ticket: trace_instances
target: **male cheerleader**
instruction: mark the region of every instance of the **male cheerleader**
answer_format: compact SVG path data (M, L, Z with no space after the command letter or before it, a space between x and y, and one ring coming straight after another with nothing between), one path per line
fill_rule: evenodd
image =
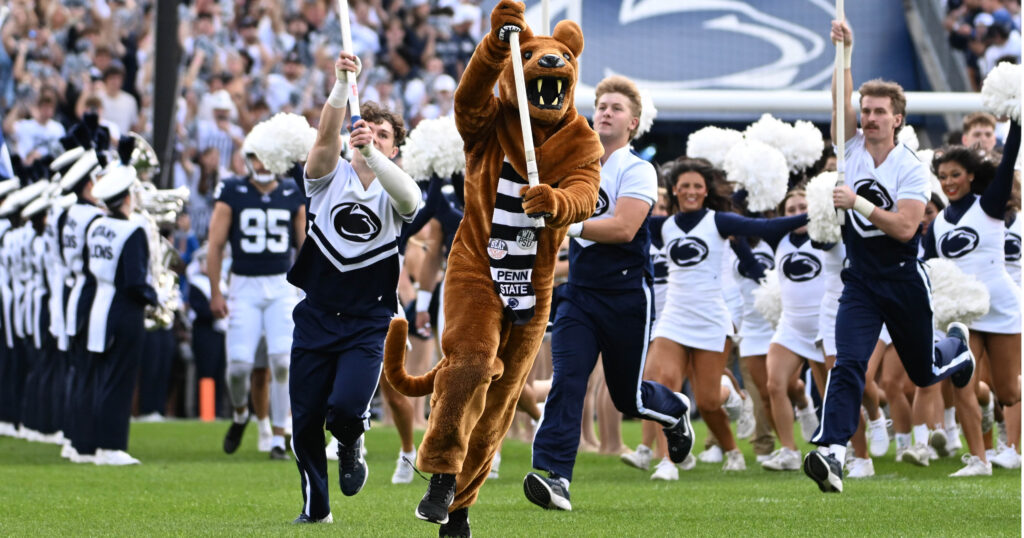
M671 460L680 464L690 453L694 435L689 420L689 398L654 382L642 380L654 311L653 274L647 218L658 199L658 177L653 166L632 153L629 143L636 134L641 110L640 92L630 80L615 75L600 82L596 90L594 125L604 149L599 198L592 218L569 226L570 246L569 282L563 285L552 332L553 381L533 444L533 468L548 472L548 478L532 472L525 475L524 491L528 500L546 509L571 510L569 487L576 456L588 379L600 353L611 398L617 409L628 416L655 420L665 428Z
M860 86L861 130L856 128L856 111L851 103L852 77L849 67L853 43L852 29L844 22L832 21L832 42L846 42L845 96L835 97L835 78L833 84L832 135L835 139L837 114L845 114L845 184L834 188L834 206L847 212L842 236L846 247L848 264L842 273L844 283L836 323L837 360L828 377L819 428L810 441L822 448L807 453L803 463L804 472L825 492L842 492L842 469L847 443L858 425L867 364L884 322L910 378L917 386L929 386L949 376L956 387L966 386L974 372L974 358L968 347L968 329L961 323L951 323L947 330L948 337L933 345L933 324L929 280L917 258L923 214L931 193L928 169L907 146L895 142L905 118L905 97L900 85L875 79Z
M369 426L369 404L380 378L384 343L391 317L397 312L397 287L400 268L398 242L403 224L412 221L422 197L419 188L409 175L392 162L406 134L401 116L369 102L362 105L362 119L354 124L349 143L358 150L350 162L339 157L342 145L340 136L348 95L345 71L357 72L357 57L342 51L335 65L337 81L323 109L316 140L304 170L304 186L310 201L310 240L305 243L287 279L307 293L294 310L295 329L292 349L290 382L294 432L293 447L300 474L304 505L295 523L331 523L323 429L324 425L338 441L340 491L348 497L360 492L369 471L361 452L364 432Z

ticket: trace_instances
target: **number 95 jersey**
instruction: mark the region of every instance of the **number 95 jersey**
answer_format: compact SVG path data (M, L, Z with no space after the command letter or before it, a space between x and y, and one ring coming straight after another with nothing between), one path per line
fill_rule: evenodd
M273 191L263 194L245 178L230 178L219 184L215 193L215 199L228 205L232 211L232 220L228 238L232 254L231 272L238 275L253 276L284 274L290 269L292 261L291 249L294 245L294 220L297 212L304 204L303 195L293 180L288 178L281 179Z

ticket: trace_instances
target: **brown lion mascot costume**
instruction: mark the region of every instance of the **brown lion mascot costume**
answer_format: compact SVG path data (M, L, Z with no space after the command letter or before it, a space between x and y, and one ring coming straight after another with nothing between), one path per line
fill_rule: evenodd
M597 135L574 109L574 90L578 74L577 58L583 49L583 35L577 23L561 20L550 37L534 36L525 23L523 4L504 0L491 11L491 30L477 46L455 94L455 120L466 152L465 213L449 254L444 291L445 327L442 339L443 360L425 376L409 377L404 368L407 321L393 319L385 345L384 369L388 380L403 395L420 396L433 392L428 427L418 452L417 467L434 475L416 514L422 519L468 531L467 512L489 472L491 462L513 419L516 404L541 343L549 315L555 260L569 224L588 219L596 207L603 150ZM509 32L519 30L531 122L541 185L528 188L525 155L508 38ZM536 229L530 216L545 215L545 227ZM499 83L499 98L493 95L494 84Z

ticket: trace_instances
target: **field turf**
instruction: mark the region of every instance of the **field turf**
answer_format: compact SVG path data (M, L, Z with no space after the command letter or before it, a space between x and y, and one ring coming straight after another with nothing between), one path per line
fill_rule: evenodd
M524 499L521 480L529 469L529 445L509 440L505 445L499 479L487 482L470 514L473 533L478 536L1021 536L1021 472L996 469L993 477L952 479L946 476L962 466L958 458L938 461L926 469L893 462L892 455L875 460L876 478L845 481L845 493L824 495L801 472L769 473L756 464L747 443L740 443L747 454L747 472L723 473L719 464L700 464L677 482L651 482L649 474L623 465L617 457L580 454L572 487L573 512L545 512ZM299 478L294 462L274 462L255 450L256 426L250 424L241 449L230 457L219 448L228 423L179 422L132 425L130 452L144 462L141 466L116 468L69 464L58 457L59 447L0 437L0 536L194 536L309 535L370 536L437 536L438 526L417 520L412 512L427 486L418 476L412 485L391 485L390 480L399 448L394 429L377 425L367 435L369 479L361 494L346 498L338 491L336 462L329 462L334 525L290 526L301 509ZM626 422L623 437L632 446L639 442L639 422ZM704 438L704 424L697 422L698 445Z

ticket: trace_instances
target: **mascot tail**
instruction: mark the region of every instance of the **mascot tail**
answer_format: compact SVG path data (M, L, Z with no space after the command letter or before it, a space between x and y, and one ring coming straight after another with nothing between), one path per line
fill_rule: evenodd
M406 348L408 333L408 320L401 318L394 318L390 324L384 347L383 369L388 382L399 392L407 396L414 397L425 396L432 392L436 372L443 362L444 358L430 371L421 376L410 376L405 369Z

